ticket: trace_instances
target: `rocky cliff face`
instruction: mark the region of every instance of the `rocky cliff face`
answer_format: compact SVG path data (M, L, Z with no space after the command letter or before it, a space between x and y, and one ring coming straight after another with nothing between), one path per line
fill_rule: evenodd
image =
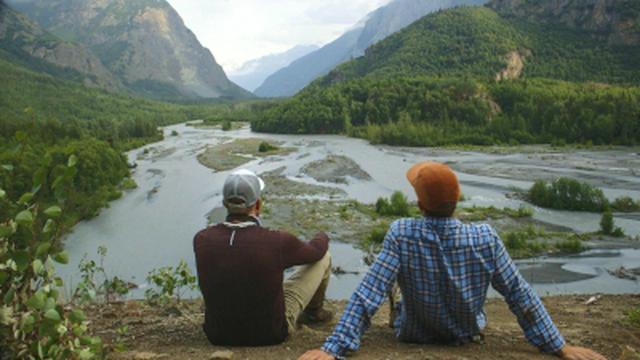
M0 49L4 52L4 56L25 64L35 70L45 70L46 72L64 74L77 80L81 80L85 85L102 87L111 90L122 89L122 85L109 71L96 56L91 53L86 47L75 43L64 41L46 31L22 15L0 2Z
M178 96L190 98L241 97L250 95L230 81L209 50L203 47L195 36L185 25L178 13L164 0L49 0L45 1L33 0L13 0L15 7L55 34L65 39L82 43L92 50L110 71L114 74L129 88L139 93L159 97L173 97Z
M640 45L640 1L632 0L492 0L487 6L495 10L503 16L527 19L533 21L554 24L558 24L585 31L590 31L593 36L606 41L611 45L624 45L629 46Z

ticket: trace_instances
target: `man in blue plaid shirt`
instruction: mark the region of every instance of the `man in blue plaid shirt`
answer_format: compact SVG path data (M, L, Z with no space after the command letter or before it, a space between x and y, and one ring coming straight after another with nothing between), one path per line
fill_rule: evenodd
M603 360L602 356L588 349L568 346L551 319L540 299L519 273L495 230L489 225L464 224L452 217L460 194L457 178L447 165L431 162L416 164L406 175L416 191L419 206L425 216L417 219L402 219L393 223L387 233L379 256L351 298L333 334L327 338L321 350L312 350L301 356L299 360L341 359L349 352L359 349L361 337L370 324L372 318L385 299L388 292L397 280L402 293L402 301L399 305L399 314L394 323L396 335L400 341L414 343L440 343L465 344L480 335L487 322L483 308L490 285L504 296L511 310L515 314L527 340L543 352L557 355L565 359Z

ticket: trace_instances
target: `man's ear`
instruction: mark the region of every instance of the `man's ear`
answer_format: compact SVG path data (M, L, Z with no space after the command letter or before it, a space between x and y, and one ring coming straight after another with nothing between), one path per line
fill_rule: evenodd
M256 210L257 213L259 214L261 210L262 204L262 200L260 199L259 198L256 202L255 206Z
M425 213L426 210L424 206L420 200L418 200L418 206L422 213Z

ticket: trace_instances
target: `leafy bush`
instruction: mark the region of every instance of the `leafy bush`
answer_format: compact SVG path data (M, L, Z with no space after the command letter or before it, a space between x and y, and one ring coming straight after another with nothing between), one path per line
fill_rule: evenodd
M150 288L145 291L145 296L148 302L152 304L165 304L174 301L180 302L184 291L196 289L196 278L192 273L185 261L180 261L179 265L175 268L170 266L152 270L147 277L148 282L159 289Z
M567 253L576 253L580 252L584 250L584 247L580 239L573 237L559 242L556 244L556 248L562 252Z
M407 217L411 215L410 205L408 201L406 196L400 191L396 191L391 195L390 199L383 198L379 198L376 203L376 213L383 216L392 216Z
M232 130L232 122L228 120L224 120L226 121L223 121L221 127L223 131L228 131Z
M620 227L616 227L614 219L611 210L606 210L603 214L601 218L600 225L602 234L609 235L616 237L624 237L625 235L624 231Z
M276 146L269 143L269 142L264 141L260 143L258 150L260 153L264 153L274 151L276 151L280 148Z
M540 180L535 182L528 192L528 199L534 204L542 207L565 210L601 212L608 208L608 201L601 190L593 187L586 183L573 179L563 177L550 182Z
M88 260L85 256L78 266L81 276L81 280L77 285L72 298L74 301L78 301L82 303L92 302L99 298L103 298L105 302L109 303L128 294L131 286L130 284L117 277L109 277L104 267L103 263L107 253L107 248L102 246L98 248L98 254L100 257L99 264L92 260ZM98 282L95 275L101 275L102 281Z
M5 191L0 189L1 208L10 210L2 213L0 220L0 291L3 295L0 301L0 347L17 358L48 359L89 359L102 354L102 340L88 335L88 323L83 312L79 309L62 303L61 295L57 289L63 286L63 280L55 275L54 262L67 264L69 255L60 249L64 226L60 223L68 201L68 189L73 185L78 161L76 155L71 155L65 166L58 166L51 185L42 176L36 179L32 190L21 195L18 200L10 199ZM45 205L41 201L42 194L51 190L55 195L56 202ZM3 166L0 171L12 171L11 167ZM45 163L41 169L45 169L50 165Z
M640 201L635 201L630 197L626 196L624 197L620 197L615 199L611 204L612 210L620 212L635 212L640 211Z
M613 233L614 229L614 222L613 215L611 211L605 211L602 216L601 219L600 224L601 232L604 234L609 235Z

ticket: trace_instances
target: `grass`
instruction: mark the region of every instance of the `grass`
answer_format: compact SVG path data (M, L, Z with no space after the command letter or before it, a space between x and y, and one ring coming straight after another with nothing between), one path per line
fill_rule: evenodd
M519 219L522 218L529 218L533 216L534 210L528 207L521 207L517 209L507 208L500 209L493 206L487 207L482 207L472 206L474 207L464 208L459 210L457 215L463 220L472 222L485 220L506 218L506 217Z
M260 139L238 139L232 142L220 145L209 147L202 154L198 155L198 160L205 166L217 171L224 171L236 168L253 160L258 157L264 157L274 155L282 155L289 154L295 150L291 148L280 148L275 145ZM265 151L259 151L264 149L264 143L269 144L270 148Z
M637 307L637 308L629 310L626 314L628 324L634 327L639 328L640 328L640 307Z

